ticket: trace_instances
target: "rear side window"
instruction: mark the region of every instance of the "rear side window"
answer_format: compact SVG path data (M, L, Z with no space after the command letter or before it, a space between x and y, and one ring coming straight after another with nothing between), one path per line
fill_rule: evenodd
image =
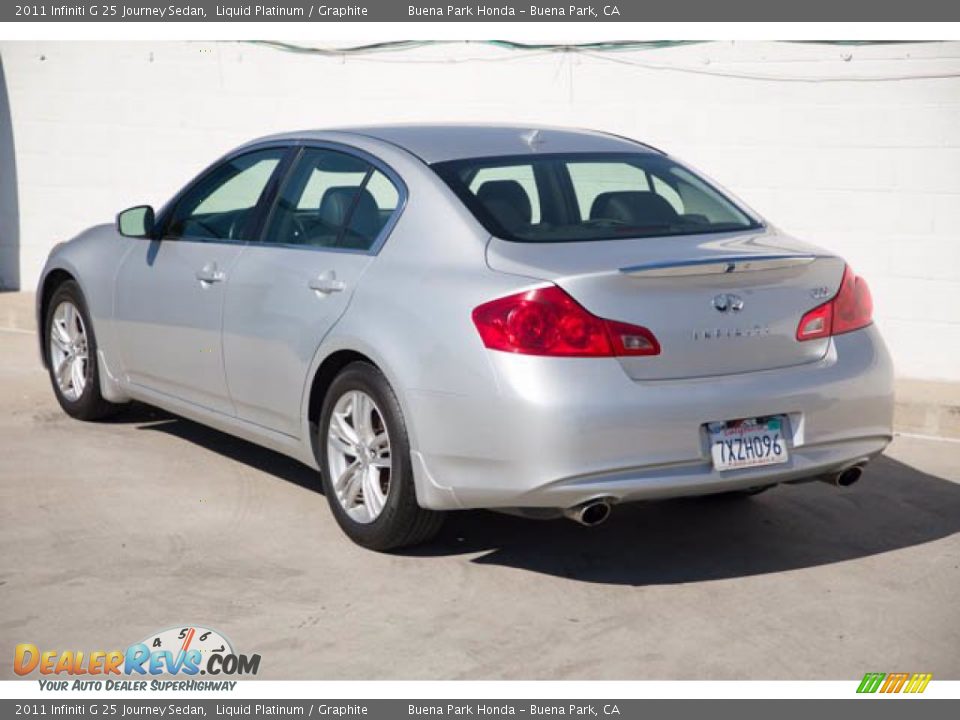
M264 235L265 242L316 247L369 250L397 207L400 193L386 175L366 161L353 155L323 148L307 148L302 153L281 190Z
M492 234L505 239L526 242L564 242L725 232L759 227L757 222L711 185L670 159L655 153L626 154L541 154L502 158L481 158L438 163L432 167Z

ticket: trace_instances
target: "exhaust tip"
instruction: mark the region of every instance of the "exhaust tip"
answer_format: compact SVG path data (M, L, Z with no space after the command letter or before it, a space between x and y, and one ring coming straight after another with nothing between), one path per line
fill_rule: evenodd
M855 465L840 472L836 479L836 484L840 487L849 487L859 481L863 473L863 466Z
M860 480L863 474L864 468L864 463L858 463L847 467L835 473L823 476L820 479L836 487L850 487Z
M589 527L594 527L603 523L609 518L611 511L611 505L609 501L605 499L599 499L586 502L563 511L564 516L582 525Z

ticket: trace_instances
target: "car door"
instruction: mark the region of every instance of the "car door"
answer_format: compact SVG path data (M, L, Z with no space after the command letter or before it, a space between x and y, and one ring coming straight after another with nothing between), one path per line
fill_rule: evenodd
M301 433L301 402L309 366L323 337L343 314L362 275L394 223L402 205L403 187L396 175L373 159L338 146L304 146L288 173L258 240L249 244L233 269L224 305L223 342L227 383L239 418L298 438Z
M120 352L127 378L132 384L223 413L234 414L224 377L221 337L222 311L226 285L255 223L258 206L272 177L277 173L287 148L273 147L237 154L213 167L186 189L159 221L158 238L142 240L124 257L116 279L114 313L117 322Z

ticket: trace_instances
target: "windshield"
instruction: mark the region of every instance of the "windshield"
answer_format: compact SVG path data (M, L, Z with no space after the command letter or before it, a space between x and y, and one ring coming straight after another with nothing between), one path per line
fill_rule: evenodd
M706 182L669 158L653 153L612 154L584 154L580 153L468 159L437 163L432 166L491 234L509 240L527 242L583 241L721 232L757 228L759 224Z

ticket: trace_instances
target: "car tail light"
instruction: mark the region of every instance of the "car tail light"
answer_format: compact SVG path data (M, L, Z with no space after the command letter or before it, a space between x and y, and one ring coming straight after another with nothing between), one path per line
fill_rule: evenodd
M802 317L797 329L796 337L799 342L845 333L862 328L872 323L873 300L868 285L864 279L854 274L850 267L846 266L839 290L831 300L809 311Z
M573 357L599 357L657 355L660 351L659 343L647 328L596 317L585 309L558 286L548 286L496 299L479 306L471 314L485 347L491 349L522 354Z

